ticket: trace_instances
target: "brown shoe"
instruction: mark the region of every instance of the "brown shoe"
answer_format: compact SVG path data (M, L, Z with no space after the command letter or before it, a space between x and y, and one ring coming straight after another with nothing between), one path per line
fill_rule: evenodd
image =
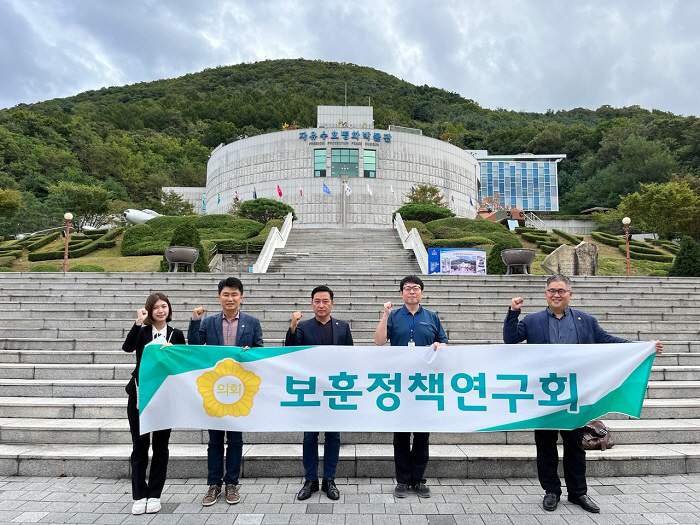
M225 489L226 495L226 502L231 505L240 503L239 489L240 485L231 484L227 484Z
M209 485L209 487L207 492L204 497L202 501L202 506L210 506L216 503L219 498L221 494L221 487L215 484Z

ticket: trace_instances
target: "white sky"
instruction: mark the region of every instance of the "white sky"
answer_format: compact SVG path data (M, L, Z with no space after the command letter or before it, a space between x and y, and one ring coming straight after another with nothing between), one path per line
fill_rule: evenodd
M617 107L635 105L687 115L700 115L700 2L695 0L475 0L324 0L0 0L0 108L73 95L91 89L175 77L222 65L282 58L303 58L352 63L372 67L416 84L444 88L476 101L483 107L542 112L548 109L596 108L605 104Z

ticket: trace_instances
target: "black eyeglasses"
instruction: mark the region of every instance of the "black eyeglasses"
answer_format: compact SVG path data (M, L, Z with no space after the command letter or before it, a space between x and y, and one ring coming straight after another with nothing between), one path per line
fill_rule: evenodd
M570 290L562 289L547 289L545 290L548 295L552 296L556 295L563 296L567 293L570 293Z

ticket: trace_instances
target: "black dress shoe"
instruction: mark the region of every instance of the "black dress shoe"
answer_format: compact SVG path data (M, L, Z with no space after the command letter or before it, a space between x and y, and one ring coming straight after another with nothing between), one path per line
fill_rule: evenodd
M543 506L544 510L549 511L554 511L557 507L558 503L560 499L560 496L556 494L551 492L547 492L543 499Z
M303 486L297 495L297 500L305 500L311 497L312 493L317 492L319 488L318 480L306 480Z
M326 492L328 498L332 500L338 500L340 496L340 492L335 483L334 478L330 478L326 479L323 479L321 489L324 492Z
M580 506L588 512L595 513L599 513L600 509L597 505L589 496L584 494L580 496L568 497L569 502Z

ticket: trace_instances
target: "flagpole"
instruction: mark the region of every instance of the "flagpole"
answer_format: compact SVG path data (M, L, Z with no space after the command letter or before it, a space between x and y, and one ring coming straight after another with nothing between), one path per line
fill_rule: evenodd
M346 188L348 177L344 174L341 179L343 185L342 192L342 203L341 207L342 219L342 226L344 230L347 226L347 219L346 214L347 208L346 199L347 201Z

